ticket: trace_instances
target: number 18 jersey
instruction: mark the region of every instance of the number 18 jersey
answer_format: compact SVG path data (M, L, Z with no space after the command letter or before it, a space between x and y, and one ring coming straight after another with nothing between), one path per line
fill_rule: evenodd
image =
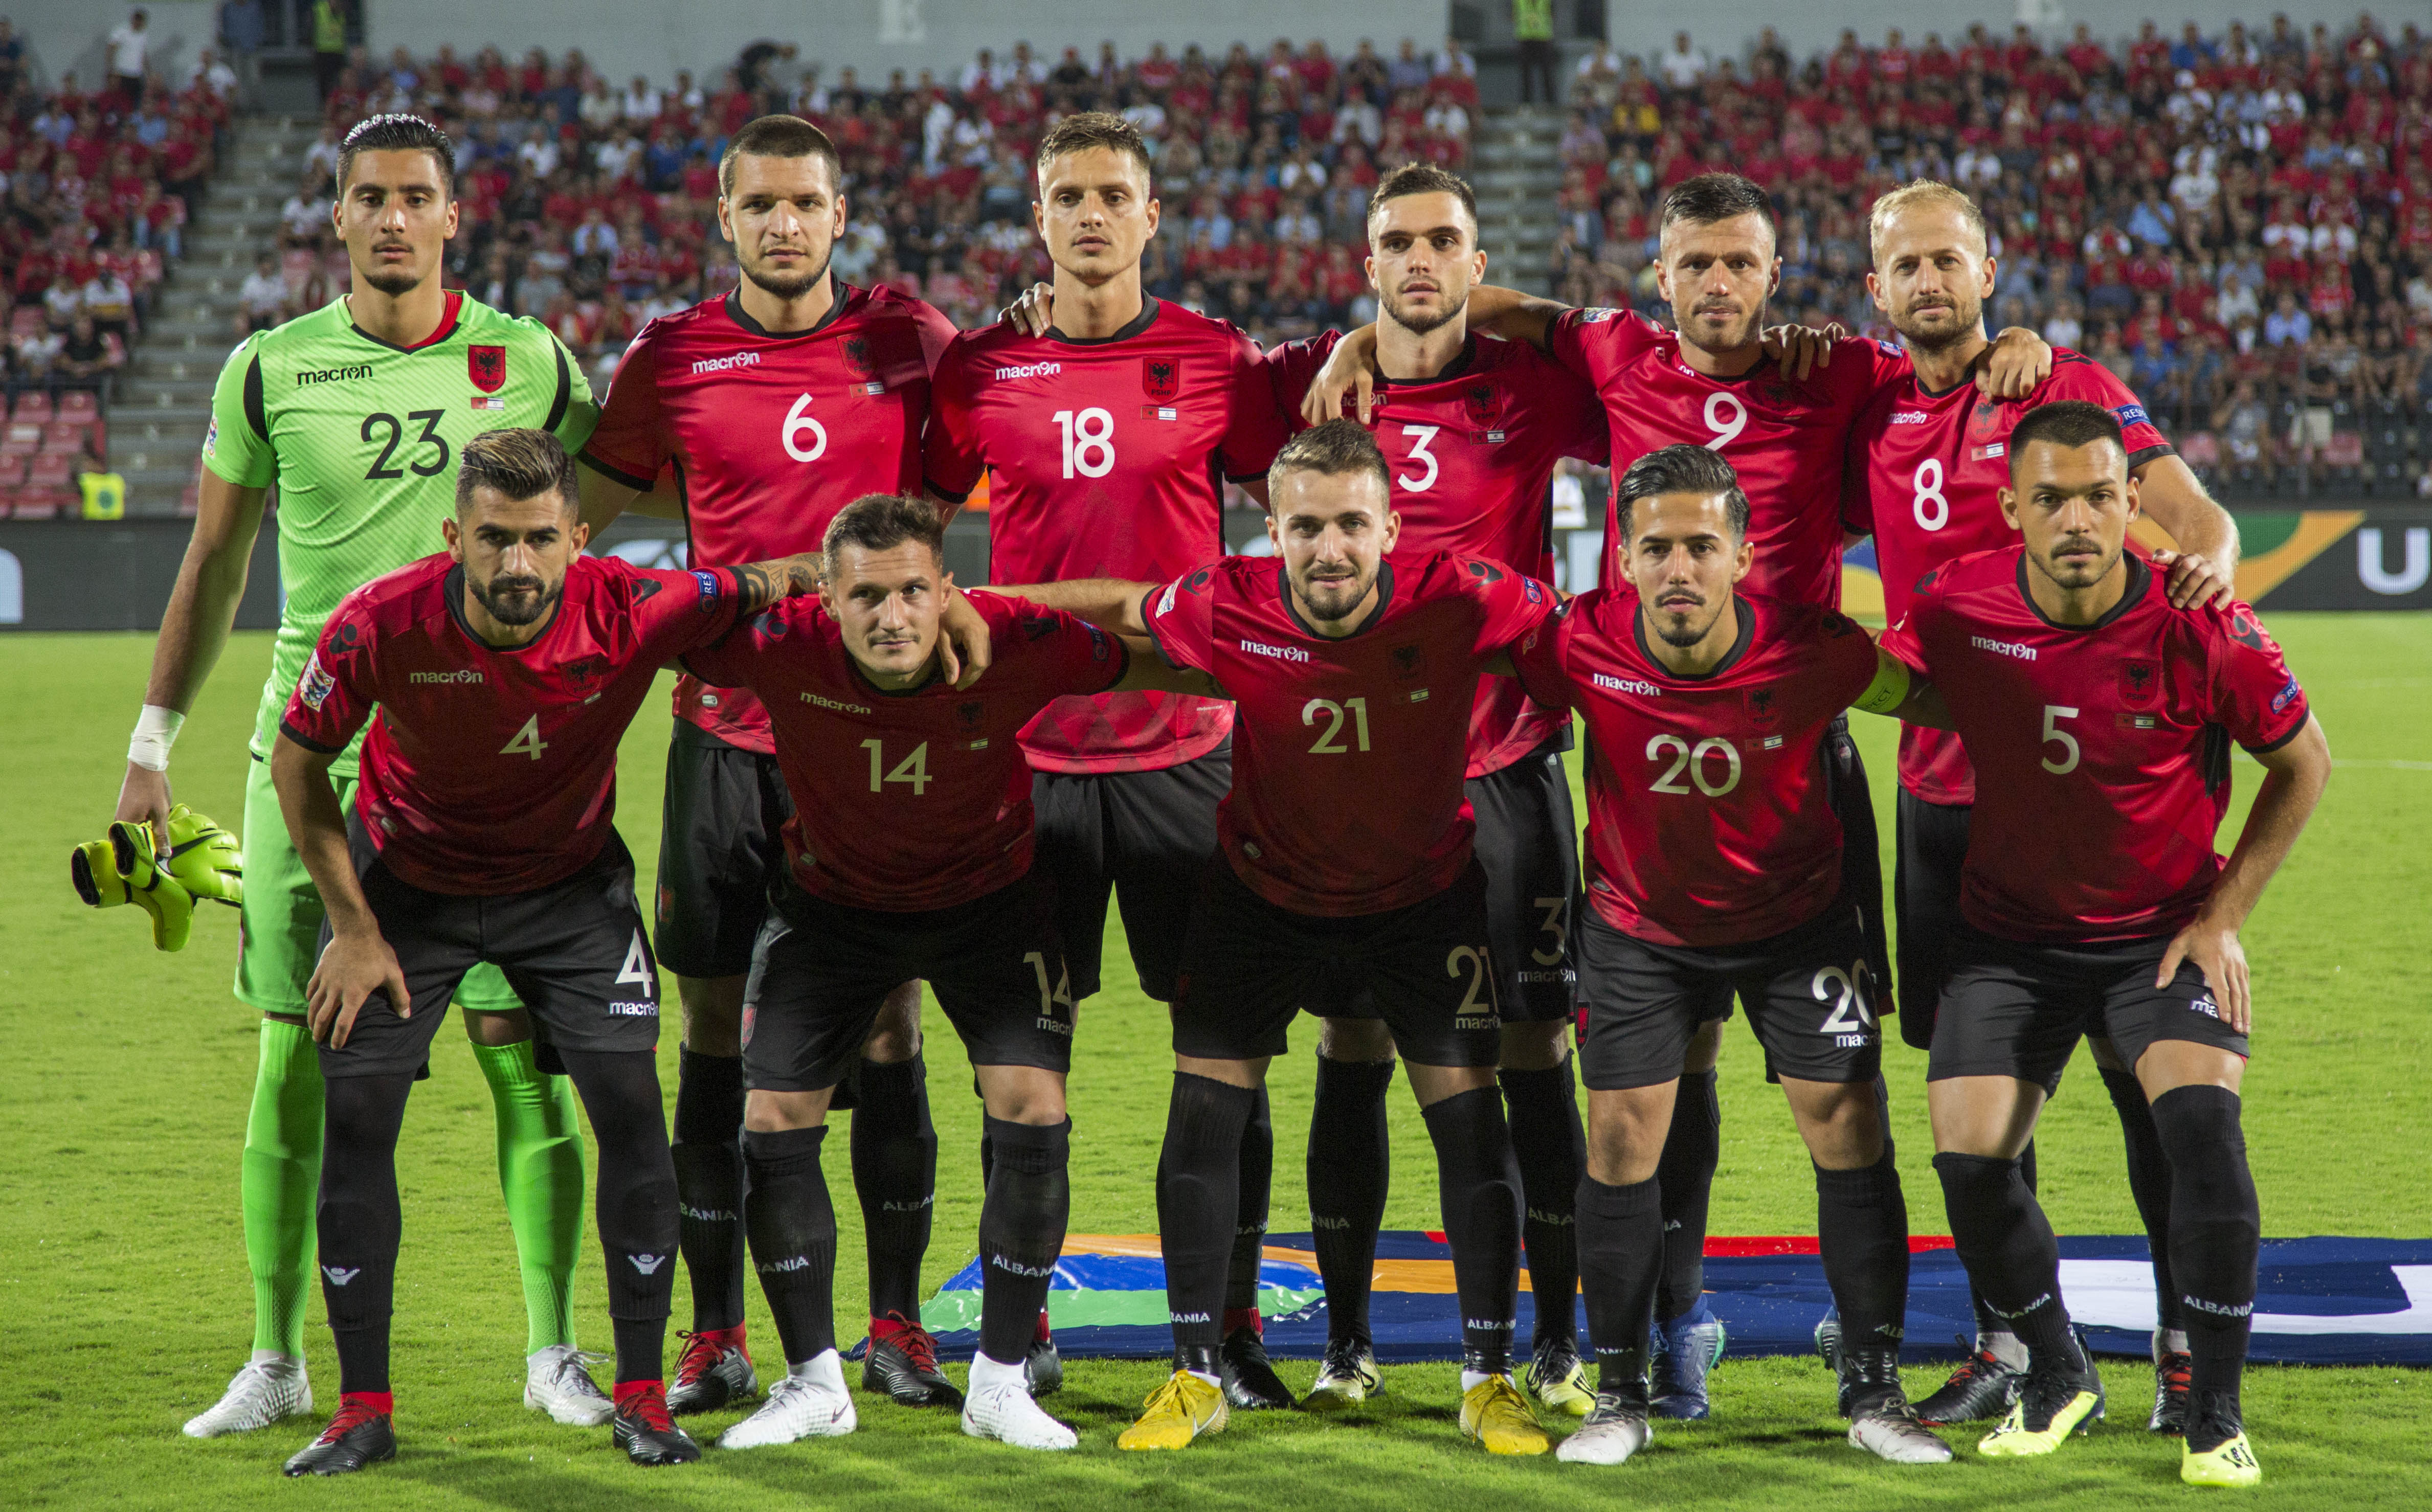
M437 330L416 347L399 347L357 328L345 297L245 341L228 359L217 382L201 460L222 480L245 489L276 486L276 527L284 602L250 748L266 761L290 696L329 616L347 594L441 547L441 522L453 513L458 459L465 443L486 430L508 427L549 428L571 451L581 447L598 419L589 386L562 344L539 321L515 318L451 291ZM340 777L354 775L351 750L334 767Z

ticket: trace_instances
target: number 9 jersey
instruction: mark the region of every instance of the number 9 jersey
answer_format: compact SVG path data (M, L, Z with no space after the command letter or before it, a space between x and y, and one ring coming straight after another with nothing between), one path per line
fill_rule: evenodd
M509 427L549 428L572 452L580 449L599 417L588 384L565 347L536 320L515 318L450 291L437 330L414 348L396 346L356 328L345 298L243 342L226 361L217 383L201 461L220 479L241 488L276 487L278 544L284 604L251 743L254 757L266 761L293 690L328 618L347 594L441 547L440 522L453 512L457 460L465 442L489 429ZM333 769L343 779L356 771L351 750Z

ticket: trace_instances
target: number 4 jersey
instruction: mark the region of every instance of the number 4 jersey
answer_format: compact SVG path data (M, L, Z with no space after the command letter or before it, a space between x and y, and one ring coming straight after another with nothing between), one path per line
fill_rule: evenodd
M408 884L437 894L493 896L532 891L568 877L597 856L612 832L616 746L663 664L731 629L738 603L735 578L727 570L646 571L613 558L576 558L559 602L542 633L524 647L495 647L481 640L464 617L464 569L441 553L379 580L349 596L331 616L281 718L280 732L312 751L339 752L366 726L356 810L383 863Z
M438 329L417 347L398 347L357 328L345 297L240 344L221 370L201 460L219 479L242 488L276 487L276 526L284 604L252 739L253 755L266 760L298 677L329 614L348 593L440 547L442 521L453 512L458 458L465 442L489 429L512 427L550 429L570 451L580 449L598 418L590 389L564 346L538 321L514 318L451 291ZM336 764L339 776L353 775L349 755Z
M1883 636L1883 648L1932 679L1943 694L1979 775L1960 899L1966 921L1989 934L2028 943L2086 943L2170 935L2195 916L2222 865L2213 845L2230 798L2230 741L2264 752L2293 740L2308 720L2306 697L2249 607L2174 609L2153 570L2132 554L2124 558L2129 582L2121 602L2091 627L2052 624L2029 597L2024 546L1973 554L1933 571L1917 583L1904 616Z
M1823 781L1822 745L1831 722L1866 690L1879 669L1876 648L1864 630L1834 610L1743 596L1737 599L1738 637L1713 672L1692 678L1666 670L1647 647L1636 593L1598 588L1567 602L1558 618L1512 652L1523 686L1541 702L1578 709L1590 735L1587 898L1603 922L1638 939L1664 946L1711 948L1766 940L1814 918L1832 903L1841 885L1842 831Z

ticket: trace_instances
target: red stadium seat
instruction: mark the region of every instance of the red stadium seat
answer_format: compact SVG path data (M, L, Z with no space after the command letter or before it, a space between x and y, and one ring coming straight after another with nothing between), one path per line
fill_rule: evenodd
M15 424L38 426L49 424L56 416L53 400L47 393L35 392L23 395L18 400L11 418Z
M67 507L67 496L64 488L28 488L16 491L11 515L15 519L49 519L58 517Z
M89 390L70 390L59 398L57 417L61 420L75 420L88 422L97 420L100 412L96 395Z
M72 482L75 473L75 457L59 453L42 453L31 459L25 478L28 489L66 489Z
M42 451L80 454L85 451L92 428L90 423L60 419L43 428Z
M25 456L41 450L44 428L38 424L11 424L0 433L0 456Z
M24 457L15 455L0 455L0 490L13 491L24 484L27 462Z

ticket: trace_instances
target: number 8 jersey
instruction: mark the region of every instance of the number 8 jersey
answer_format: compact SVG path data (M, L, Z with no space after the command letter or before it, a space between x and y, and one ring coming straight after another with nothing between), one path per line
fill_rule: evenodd
M1832 609L1742 596L1737 601L1739 638L1713 672L1691 678L1668 671L1646 647L1641 601L1633 592L1598 588L1567 602L1559 617L1511 653L1522 684L1539 702L1577 709L1590 734L1587 897L1603 922L1635 938L1666 947L1714 948L1766 940L1813 919L1832 902L1841 886L1842 831L1824 782L1822 745L1830 725L1873 681L1879 664L1874 644L1863 630Z
M488 429L509 427L549 428L571 451L580 449L599 417L589 386L563 345L539 321L515 318L451 291L437 330L416 347L399 347L358 329L344 298L243 342L227 361L217 383L201 461L217 478L241 488L277 487L277 535L284 604L250 748L265 761L293 691L326 621L346 595L441 547L440 522L453 512L458 457L466 442ZM351 750L333 768L342 779L356 771Z

